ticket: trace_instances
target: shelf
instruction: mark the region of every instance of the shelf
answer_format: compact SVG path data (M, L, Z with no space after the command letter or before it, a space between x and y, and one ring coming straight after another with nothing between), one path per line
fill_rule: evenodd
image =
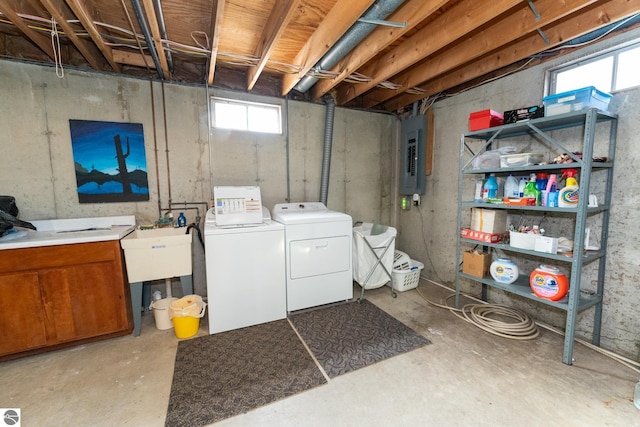
M570 214L574 215L578 213L578 208L557 208L542 206L532 206L510 205L495 203L468 201L461 202L461 207L466 208L477 208L498 209L502 209L518 211L534 211L558 214ZM608 210L608 207L604 204L601 205L587 208L587 214L597 214Z
M514 283L508 284L497 282L490 277L481 278L461 272L458 273L460 277L484 284L488 286L506 291L540 303L554 307L565 311L569 311L569 297L567 296L558 301L553 301L537 297L530 289L528 276L520 275ZM586 296L580 295L577 310L581 311L591 307L601 302L602 298L598 295Z
M517 175L531 173L529 172L558 170L559 171L566 169L583 169L583 163L573 162L574 163L556 164L546 164L534 165L523 167L503 167L484 169L465 169L461 172L466 175L476 174L488 174L492 173L500 175L517 174ZM613 163L609 162L592 162L592 172L609 169L613 167Z
M591 186L592 178L605 184L601 194L611 194L617 129L617 115L595 109L589 109L471 132L464 132L461 137L458 194L469 194L463 189L472 183L472 175L525 175L542 171L559 174L564 169L580 169L580 197L576 208L553 208L541 206L526 206L458 200L458 229L462 228L463 211L475 208L484 208L507 211L513 215L525 215L542 219L547 214L565 225L572 225L576 253L571 256L552 254L525 249L515 248L506 243L487 243L457 236L456 245L457 266L461 265L463 251L472 245L483 247L485 251L492 248L506 252L510 258L529 262L539 260L550 265L563 263L571 271L568 275L570 291L566 297L556 302L537 297L531 292L528 276L520 276L516 282L509 285L494 281L491 277L481 279L458 271L456 275L456 306L460 305L461 279L482 284L482 297L486 301L488 288L496 288L565 311L566 317L563 359L564 364L572 364L573 345L578 312L593 307L594 311L592 344L599 345L602 319L606 254L610 208L609 197L604 197L599 206L589 207L587 195L591 194L591 189L601 189ZM537 144L559 154L568 152L563 139L565 135L575 138L578 132L552 134L552 131L569 128L582 129L582 144L580 150L585 160L574 157L574 163L537 165L522 167L477 169L473 167L474 159L489 148L494 141L523 136L529 137L527 142ZM599 240L602 249L595 251L583 251L587 219L600 222ZM580 292L584 265L595 261L597 272L595 295L589 296ZM593 161L595 144L599 150L603 150L608 162ZM604 123L606 127L597 131L597 123ZM484 142L477 150L474 141ZM608 141L602 134L608 130Z
M562 262L570 263L574 262L574 257L561 254L554 254L531 250L517 248L505 243L490 243L460 237L460 242L472 245L476 245L489 247L505 251L516 253L525 254ZM597 251L587 251L582 258L584 264L589 263L605 256L605 253L602 249Z
M472 132L468 132L463 135L466 137L481 140L486 140L494 137L498 139L510 138L519 136L528 135L534 132L533 127L545 132L574 127L584 126L588 113L593 110L583 110L559 115L540 118L522 122L504 125ZM599 110L596 110L596 122L613 121L617 118L615 114ZM499 132L498 136L494 135Z

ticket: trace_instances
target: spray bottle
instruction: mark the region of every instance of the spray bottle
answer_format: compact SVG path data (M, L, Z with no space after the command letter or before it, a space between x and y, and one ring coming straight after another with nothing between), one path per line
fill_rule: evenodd
M566 176L566 184L564 188L559 192L558 199L558 206L562 208L568 208L577 207L579 199L579 187L576 178L578 170L574 169L564 169L562 177Z

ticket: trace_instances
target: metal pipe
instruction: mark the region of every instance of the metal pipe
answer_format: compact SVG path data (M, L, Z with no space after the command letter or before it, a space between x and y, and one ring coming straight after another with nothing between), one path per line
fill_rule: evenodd
M154 0L154 6L156 14L158 18L158 23L161 36L163 40L168 40L168 36L167 33L161 4L160 0ZM167 49L166 52L166 56L170 72L174 72L174 68L171 51Z
M134 8L135 13L144 35L148 48L153 60L160 79L164 79L165 78L160 62L150 31L140 4L139 0L131 0Z
M353 25L315 65L312 69L317 70L329 70L334 66L348 53L376 28L376 24L358 21ZM399 7L405 0L378 0L363 14L362 18L366 20L383 20ZM313 77L304 76L293 89L303 93L307 92L319 80Z
M325 131L322 169L320 195L320 200L326 207L327 203L329 182L331 159L333 129L335 109L335 101L331 95L325 94L323 98L326 104Z
M167 122L166 106L166 102L164 85L164 81L161 82L162 94L163 113L164 129L165 142L166 152L165 150L166 157L167 177L168 191L168 195L169 205L171 205L172 198L171 191L170 161L169 152L169 146Z
M159 164L158 153L157 138L157 134L155 112L155 106L154 93L153 82L154 81L150 80L151 104L153 131L154 149L155 161L156 177L158 200L158 214L159 218L162 214L161 203L160 187Z

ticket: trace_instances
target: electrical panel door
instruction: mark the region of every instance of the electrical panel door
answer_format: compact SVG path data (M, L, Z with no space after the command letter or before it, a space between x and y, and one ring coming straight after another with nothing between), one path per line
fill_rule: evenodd
M401 159L400 188L400 195L409 195L418 194L422 195L425 193L426 173L426 119L425 115L417 115L402 122Z

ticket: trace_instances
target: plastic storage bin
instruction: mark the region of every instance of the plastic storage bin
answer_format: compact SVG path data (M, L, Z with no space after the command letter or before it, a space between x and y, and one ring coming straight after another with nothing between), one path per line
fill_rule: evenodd
M597 90L594 86L589 86L584 88L547 96L543 98L545 112L545 116L551 116L591 108L595 108L606 111L613 95Z
M535 243L537 234L531 233L522 233L511 231L510 234L510 246L517 248L531 250L535 250Z
M509 154L500 156L500 168L517 167L523 167L538 164L543 161L543 154L531 153L521 153L517 154Z
M486 109L488 110L484 110L471 113L469 117L469 130L474 131L501 125L503 124L503 114L490 109Z

